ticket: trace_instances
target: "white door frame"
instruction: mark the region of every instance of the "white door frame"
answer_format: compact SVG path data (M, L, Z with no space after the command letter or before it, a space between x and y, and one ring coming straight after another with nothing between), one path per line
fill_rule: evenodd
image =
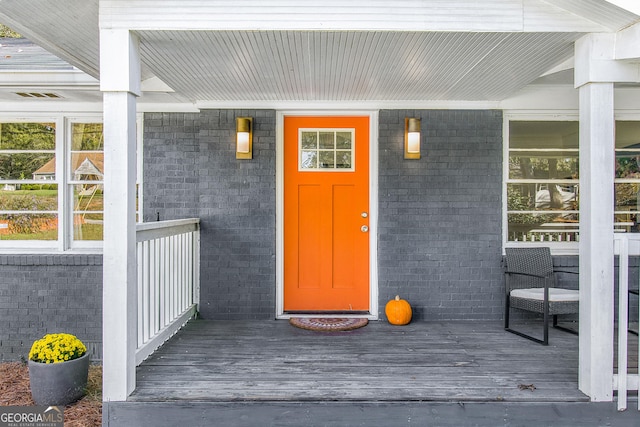
M370 173L369 180L369 218L370 258L369 262L370 276L369 292L370 298L370 312L366 315L340 315L344 317L365 317L371 320L377 320L379 308L378 303L378 273L377 246L378 204L378 111L366 110L283 110L277 111L276 126L276 319L287 319L292 316L284 312L284 194L284 116L369 116L370 137L369 146L369 169Z

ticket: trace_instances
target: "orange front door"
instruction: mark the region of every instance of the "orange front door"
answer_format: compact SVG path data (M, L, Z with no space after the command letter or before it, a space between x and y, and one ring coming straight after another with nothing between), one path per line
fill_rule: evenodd
M369 311L369 117L309 117L287 116L284 120L284 225L284 310L288 312L303 311Z

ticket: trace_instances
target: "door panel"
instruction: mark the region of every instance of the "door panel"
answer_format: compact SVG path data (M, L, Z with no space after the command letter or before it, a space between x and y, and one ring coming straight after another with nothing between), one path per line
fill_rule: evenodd
M369 311L369 239L368 228L369 190L369 117L289 117L284 117L284 145L285 173L284 182L284 311Z
M302 185L299 187L298 210L299 214L298 219L298 285L300 288L313 289L320 289L320 264L316 261L321 259L322 247L322 240L320 234L320 227L315 226L320 222L320 185Z

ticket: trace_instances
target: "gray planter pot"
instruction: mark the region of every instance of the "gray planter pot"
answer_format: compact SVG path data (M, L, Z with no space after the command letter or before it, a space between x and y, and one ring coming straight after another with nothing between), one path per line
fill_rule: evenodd
M82 397L85 393L88 375L89 363L89 355L87 352L83 357L69 361L49 364L36 362L28 360L31 393L34 400L38 405L54 406L65 405L74 402Z

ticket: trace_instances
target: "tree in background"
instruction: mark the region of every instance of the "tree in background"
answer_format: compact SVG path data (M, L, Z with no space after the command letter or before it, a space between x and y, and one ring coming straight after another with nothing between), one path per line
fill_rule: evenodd
M12 30L8 27L2 24L0 24L0 37L9 38L21 38L22 36L14 31Z

